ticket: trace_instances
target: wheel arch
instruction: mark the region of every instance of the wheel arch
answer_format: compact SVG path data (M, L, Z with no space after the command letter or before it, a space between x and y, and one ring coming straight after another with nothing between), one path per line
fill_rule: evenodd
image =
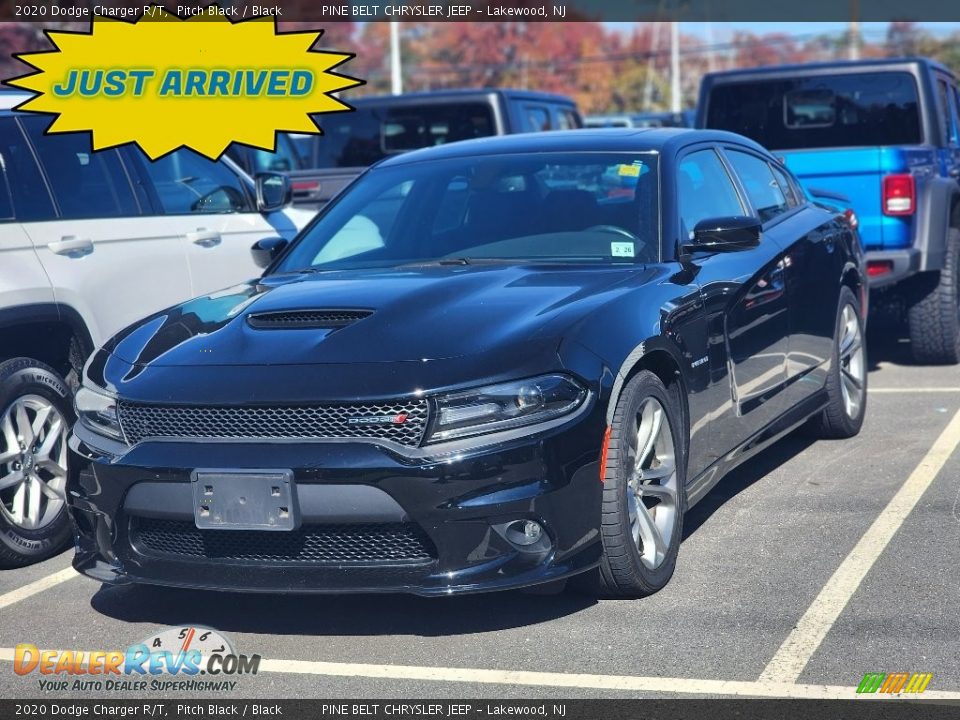
M681 369L681 363L675 351L671 349L658 337L639 344L628 356L622 365L616 377L609 402L606 419L609 427L623 390L632 378L644 370L649 371L658 377L676 401L681 414L682 434L685 450L689 450L690 424L690 413L687 393L688 385Z
M91 334L81 315L72 308L54 303L39 303L0 309L0 360L24 356L49 364L66 376L72 368L79 373L82 367L76 367L77 361L85 360L94 350ZM74 357L78 351L82 358Z
M955 180L941 177L937 177L926 183L923 192L918 186L917 213L914 219L914 246L921 251L921 271L942 270L945 262L947 241L949 233L952 228L960 229L960 187Z

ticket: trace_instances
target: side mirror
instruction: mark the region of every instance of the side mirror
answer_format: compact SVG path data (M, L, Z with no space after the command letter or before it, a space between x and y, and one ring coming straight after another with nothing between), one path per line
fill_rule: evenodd
M286 239L279 237L267 237L259 240L252 245L251 250L255 264L261 268L267 268L289 243Z
M681 245L681 261L695 253L714 252L733 252L746 250L759 246L762 224L758 218L745 216L731 216L705 219L699 222L694 229L694 237L692 242Z
M278 173L258 173L255 178L257 202L258 211L262 213L272 212L283 208L292 201L292 189L288 176Z

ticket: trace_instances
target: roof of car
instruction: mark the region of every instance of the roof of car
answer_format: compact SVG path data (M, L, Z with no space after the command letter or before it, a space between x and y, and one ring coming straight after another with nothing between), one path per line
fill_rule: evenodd
M900 67L912 65L922 65L937 69L952 75L954 75L947 67L932 59L920 57L899 57L864 60L845 60L817 63L766 66L755 68L747 68L709 73L704 76L704 82L713 82L718 80L739 79L746 76L809 75L824 74L837 71L850 72L859 69L879 69L887 67Z
M363 96L352 98L344 98L346 102L356 107L361 107L365 105L402 104L409 102L420 102L427 101L442 102L454 99L488 96L492 94L500 95L509 99L519 99L547 101L573 105L574 101L570 98L563 95L552 93L505 88L460 88L458 89L441 89L429 91L405 93L397 95L385 95Z
M747 138L730 132L714 130L696 130L684 128L602 128L538 132L486 137L427 148L389 157L377 164L384 167L451 158L541 152L634 152L655 151L663 153L672 153L688 145L701 142L733 142L767 153L759 144Z
M0 110L9 110L28 99L31 94L25 91L17 89L5 87L0 84Z

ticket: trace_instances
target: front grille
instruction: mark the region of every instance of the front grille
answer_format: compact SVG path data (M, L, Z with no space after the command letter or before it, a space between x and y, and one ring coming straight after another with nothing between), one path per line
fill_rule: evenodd
M149 518L134 518L131 525L131 543L140 553L148 555L256 563L269 562L316 563L427 563L437 558L434 545L418 525L409 523L375 524L305 525L295 531L198 530L192 522Z
M341 328L367 317L372 314L372 310L355 310L332 309L328 310L309 310L265 312L252 314L247 317L247 322L251 327L259 329L292 329Z
M150 404L122 401L118 403L119 421L128 441L134 444L146 439L166 438L251 440L266 439L301 439L305 440L352 439L386 440L413 447L419 446L427 425L428 405L425 399L402 402L374 404L303 406L195 406Z

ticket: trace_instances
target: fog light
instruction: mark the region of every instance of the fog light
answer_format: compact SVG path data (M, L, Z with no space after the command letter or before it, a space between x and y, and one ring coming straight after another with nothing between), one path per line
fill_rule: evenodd
M516 545L526 546L535 544L540 540L543 534L543 527L538 523L531 520L522 520L511 523L507 528L507 536L508 540Z

